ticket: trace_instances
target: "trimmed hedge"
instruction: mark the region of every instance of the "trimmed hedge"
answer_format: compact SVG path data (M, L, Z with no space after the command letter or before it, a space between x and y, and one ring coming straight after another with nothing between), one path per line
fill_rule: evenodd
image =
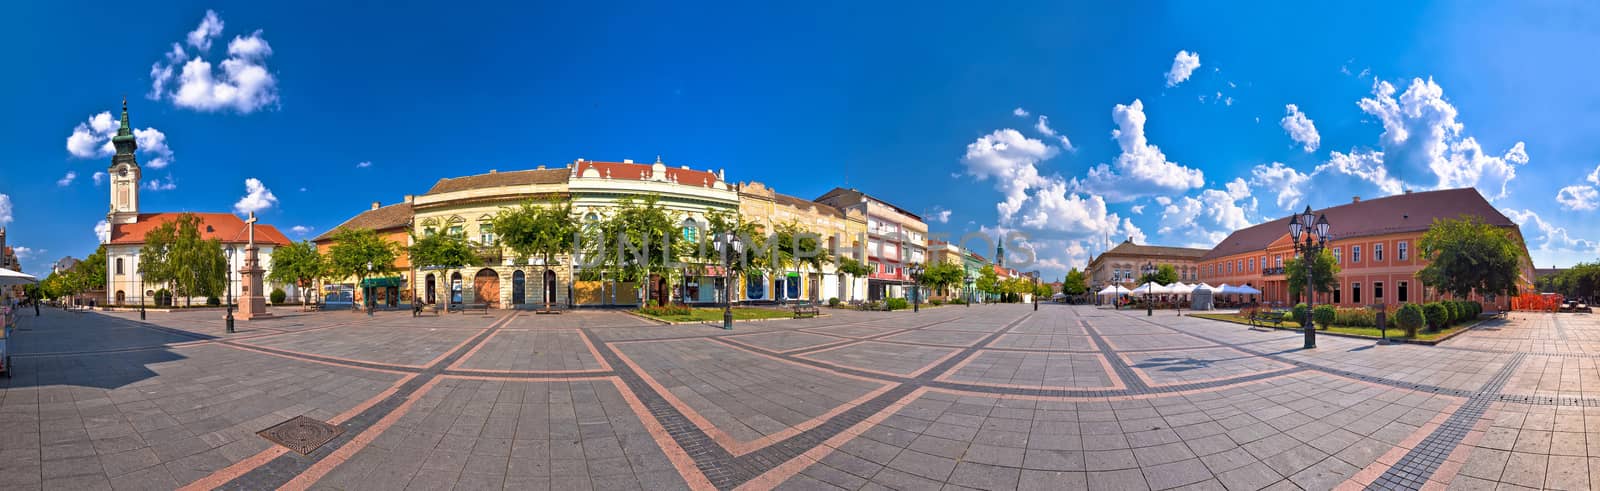
M830 297L827 302L830 307L837 307L841 304L841 300L836 297Z
M1334 324L1337 317L1337 313L1334 307L1327 305L1319 305L1314 308L1312 314L1312 319L1321 329L1326 330L1330 325Z
M1396 312L1394 316L1395 323L1405 330L1407 337L1415 337L1418 328L1424 324L1425 320L1425 315L1422 308L1416 304L1408 303L1401 306Z
M910 307L909 302L904 298L891 298L886 300L885 305L888 310L902 310Z
M1446 326L1449 321L1449 312L1447 308L1439 302L1431 302L1423 305L1423 311L1427 326L1428 332L1435 332Z
M269 293L269 298L272 304L277 305L283 304L286 300L287 296L285 291L280 288L275 288Z

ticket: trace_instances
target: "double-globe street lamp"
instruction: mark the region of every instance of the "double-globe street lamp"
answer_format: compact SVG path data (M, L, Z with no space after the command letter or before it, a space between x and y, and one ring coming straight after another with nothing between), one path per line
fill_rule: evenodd
M920 281L925 270L923 265L919 263L913 263L907 267L907 271L913 281L912 288L912 299L914 312L919 312L920 296Z
M1305 319L1301 319L1304 331L1304 349L1312 349L1316 347L1314 325L1311 319L1314 308L1314 262L1326 246L1330 226L1325 214L1316 217L1308 205L1303 213L1291 215L1289 222L1290 233L1295 252L1300 254L1303 269L1305 269L1306 281L1302 289L1305 293L1307 309Z
M232 286L232 273L234 250L224 245L223 250L227 259L225 268L226 282L225 286L226 306L225 329L226 333L235 333L235 321L233 313Z
M744 245L737 235L730 231L725 231L713 244L722 258L723 268L723 297L724 301L723 330L732 330L733 316L731 309L731 289L734 278L731 274L735 260L734 255L742 255Z
M1144 295L1147 308L1147 316L1153 316L1153 305L1151 295L1152 288L1150 286L1153 282L1153 277L1157 270L1153 263L1149 262L1143 266L1142 270L1144 274L1143 277L1146 281L1145 287L1146 291Z
M965 278L965 286L966 300L965 304L967 308L970 308L973 298L974 283L975 279L969 270Z
M374 316L374 312L376 305L376 297L372 294L376 291L374 286L372 290L368 291L366 285L360 285L363 289L364 302L366 305L366 312L369 317ZM374 264L369 261L366 265L369 279L374 269Z

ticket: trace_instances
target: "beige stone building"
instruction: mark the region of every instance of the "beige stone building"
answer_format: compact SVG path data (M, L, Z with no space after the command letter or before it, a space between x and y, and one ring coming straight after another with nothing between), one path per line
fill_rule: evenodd
M866 263L861 242L866 233L866 217L859 209L843 211L833 206L779 193L759 181L738 184L740 214L745 220L756 223L764 233L771 233L778 224L793 223L802 229L818 235L820 243L834 260L825 262L821 271L812 271L806 267L770 278L757 274L747 275L740 295L735 298L781 301L799 299L822 301L836 297L846 302L865 298L867 277L854 278L837 272L837 258L841 255Z
M1130 238L1092 259L1088 266L1089 284L1092 291L1097 291L1113 284L1118 284L1127 287L1135 287L1147 264L1157 267L1166 263L1175 267L1181 282L1194 283L1200 280L1199 265L1200 259L1208 253L1210 249L1203 249L1135 244Z

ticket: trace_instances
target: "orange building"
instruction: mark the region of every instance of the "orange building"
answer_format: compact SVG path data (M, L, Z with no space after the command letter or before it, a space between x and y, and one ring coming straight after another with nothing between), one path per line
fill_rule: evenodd
M334 238L339 232L348 229L359 229L372 230L383 240L393 244L396 250L395 261L390 265L394 273L367 278L365 284L357 285L354 277L324 282L319 289L323 302L364 302L368 292L374 295L379 305L398 306L401 302L411 302L413 290L413 273L407 248L410 244L410 237L413 213L413 199L409 194L403 202L386 206L374 201L370 208L313 239L319 253L326 257L335 243Z
M1424 192L1407 192L1399 195L1364 201L1357 197L1350 203L1313 211L1318 215L1326 215L1330 225L1329 248L1341 268L1334 293L1317 295L1315 303L1354 307L1366 305L1432 301L1442 297L1424 288L1415 275L1427 264L1416 255L1419 239L1435 220L1474 216L1488 224L1510 230L1519 242L1523 240L1518 226L1495 208L1472 187ZM1295 256L1288 229L1289 217L1285 217L1236 231L1199 259L1201 279L1212 285L1249 285L1262 291L1261 302L1285 306L1290 300L1282 264ZM1522 282L1532 282L1533 270L1524 245L1524 259L1521 276ZM1504 307L1510 299L1501 297L1495 303Z

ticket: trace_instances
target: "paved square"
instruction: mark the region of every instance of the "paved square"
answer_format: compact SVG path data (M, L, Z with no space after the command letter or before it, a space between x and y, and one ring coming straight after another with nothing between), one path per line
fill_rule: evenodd
M988 305L932 307L916 313L828 310L822 318L741 323L731 332L704 325L661 326L617 311L576 311L553 316L519 312L413 318L405 313L280 312L271 320L240 323L238 334L224 334L219 312L152 313L144 323L135 314L46 312L23 319L13 335L14 377L0 380L0 489L304 489L1116 489L1549 488L1584 489L1600 485L1600 349L1600 319L1586 314L1512 314L1436 346L1390 345L1324 335L1315 351L1301 350L1299 333L1261 330L1185 316L1067 306ZM257 432L299 415L341 426L345 432L306 456L256 436Z

